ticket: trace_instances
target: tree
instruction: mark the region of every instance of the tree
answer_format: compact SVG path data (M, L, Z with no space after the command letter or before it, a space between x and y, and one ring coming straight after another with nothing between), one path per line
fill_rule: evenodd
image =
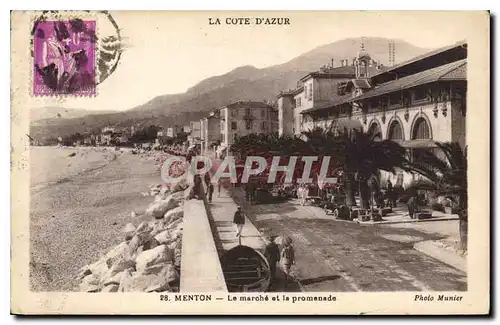
M459 224L460 240L461 249L467 250L468 219L467 170L467 147L463 151L458 142L448 142L444 143L436 142L437 150L427 150L423 151L410 166L413 171L418 173L424 177L424 179L414 183L411 187L418 190L431 190L435 191L437 195L443 195L452 198L458 203L460 220Z
M351 137L343 137L346 142L346 164L350 171L354 171L359 185L361 209L369 209L370 192L368 180L373 177L377 178L381 170L390 172L395 174L398 169L403 170L408 170L409 162L407 156L406 149L396 142L389 140L377 140L381 135L377 132L365 132L354 129Z

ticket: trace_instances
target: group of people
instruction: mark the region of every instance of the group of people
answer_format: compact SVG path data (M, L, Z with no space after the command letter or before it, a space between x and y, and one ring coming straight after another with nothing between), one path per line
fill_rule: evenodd
M293 247L291 238L287 236L283 236L283 242L281 250L279 246L275 241L276 236L269 236L269 241L265 249L265 255L267 259L270 266L271 285L276 282L276 278L277 266L279 262L282 267L283 272L285 276L284 286L286 286L290 277L291 268L295 263L295 252Z
M298 186L297 193L297 198L298 198L301 205L303 206L307 203L307 199L309 195L309 187L305 184L301 184Z
M245 202L247 202L249 204L254 204L256 201L256 197L257 191L256 187L251 185L252 184L244 184L244 187L243 187L245 194Z
M275 241L276 236L268 236L268 242L265 248L265 252L264 254L268 261L270 269L271 284L276 281L277 264L280 263L285 277L285 287L290 275L291 268L295 263L295 254L291 238L285 235L282 239L283 244L281 249ZM245 224L246 218L239 204L232 220L236 227L236 237L240 238Z

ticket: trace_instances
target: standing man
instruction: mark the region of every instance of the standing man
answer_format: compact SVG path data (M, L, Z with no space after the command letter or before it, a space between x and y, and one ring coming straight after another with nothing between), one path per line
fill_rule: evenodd
M217 182L217 186L218 192L217 197L220 197L221 191L221 182L220 178Z
M294 249L292 245L292 240L289 236L284 236L283 241L284 246L283 247L281 253L281 261L283 269L285 276L285 282L284 286L286 287L289 279L290 277L291 270L291 266L295 264L295 256Z
M245 223L245 218L244 214L241 210L241 205L240 207L238 204L237 209L234 215L233 222L236 225L237 231L236 237L240 237L242 232L243 227Z
M391 208L394 208L395 206L395 195L393 185L391 181L389 180L388 179L387 186L387 196L389 200L389 204Z
M211 203L212 201L213 194L214 190L214 187L212 183L208 183L207 187L208 195L208 202Z
M207 187L208 187L211 182L211 178L209 172L206 172L204 176L204 180Z
M409 215L411 219L414 219L414 215L416 211L417 205L417 197L414 195L412 195L407 202Z
M269 263L270 267L271 284L275 281L276 277L276 266L277 264L280 260L280 251L279 247L276 243L275 240L276 236L272 235L268 238L269 242L266 246L265 250L265 254L264 254L267 259Z

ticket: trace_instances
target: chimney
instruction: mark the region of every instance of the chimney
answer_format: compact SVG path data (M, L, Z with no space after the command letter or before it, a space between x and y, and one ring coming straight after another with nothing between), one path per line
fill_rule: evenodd
M331 62L331 68L334 68L334 60L332 57Z

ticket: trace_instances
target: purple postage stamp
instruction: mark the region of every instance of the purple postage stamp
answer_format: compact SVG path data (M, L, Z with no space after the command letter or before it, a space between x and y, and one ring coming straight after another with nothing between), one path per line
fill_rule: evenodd
M55 21L39 21L35 27L34 40L33 44L34 62L33 92L34 96L61 95L96 96L96 21L76 19Z

